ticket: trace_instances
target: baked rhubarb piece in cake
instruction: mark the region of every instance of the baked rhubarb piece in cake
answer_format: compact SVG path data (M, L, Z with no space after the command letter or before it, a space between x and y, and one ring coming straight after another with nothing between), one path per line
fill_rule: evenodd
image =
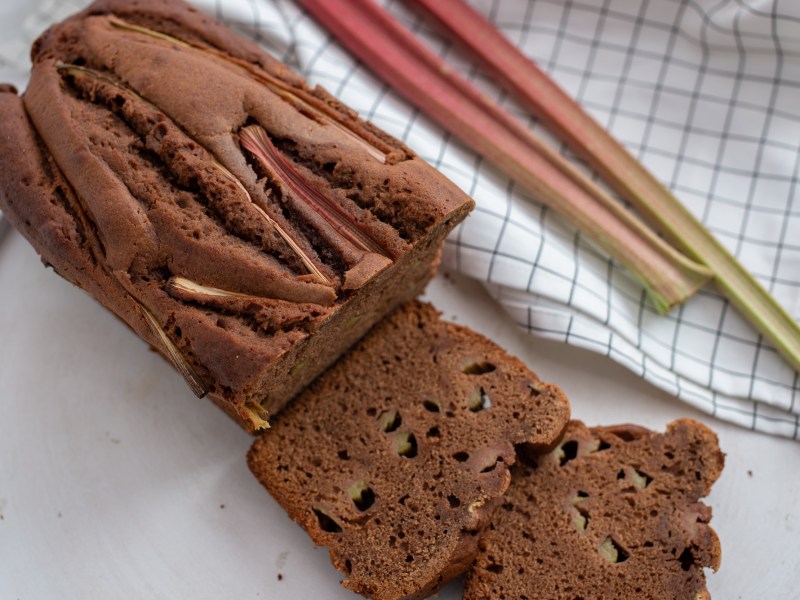
M465 328L441 321L431 305L412 302L398 309L277 415L271 429L256 440L247 458L252 471L293 520L299 523L317 544L328 546L333 564L347 575L343 585L367 597L383 600L424 598L471 566L477 550L477 542L510 482L509 468L515 461L518 446L531 453L547 451L557 442L569 418L569 402L558 387L543 383L524 365L485 338Z
M600 598L607 600L700 600L709 598L703 568L719 568L721 550L718 538L709 524L711 509L698 501L709 493L722 470L725 456L720 452L715 434L701 423L686 419L672 422L662 434L631 425L589 428L577 421L571 422L560 444L550 454L515 465L512 471L512 483L501 507L480 542L480 554L466 581L464 600L494 600L498 598L527 598L531 600L566 600Z
M54 270L90 293L175 364L197 395L207 394L248 430L257 429L394 307L419 293L434 271L445 235L470 211L473 202L405 146L358 117L320 88L310 89L303 80L266 53L179 0L100 0L84 11L45 32L32 48L33 68L29 87L21 99L8 85L0 90L0 208Z

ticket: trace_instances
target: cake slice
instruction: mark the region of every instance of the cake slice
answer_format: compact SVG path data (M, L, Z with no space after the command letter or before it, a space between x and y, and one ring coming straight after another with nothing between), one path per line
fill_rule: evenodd
M688 419L672 422L663 435L632 425L591 428L572 420L559 446L545 456L518 463L512 471L513 481L504 501L481 540L478 558L467 577L464 600L526 599L531 600L589 599L618 600L697 600L709 598L703 568L718 569L721 551L718 537L708 524L712 510L698 501L707 495L723 469L724 455L720 452L715 434L700 423Z
M473 202L401 143L362 120L319 87L313 89L278 61L180 0L99 0L82 12L47 31L34 43L31 81L22 99L10 86L0 86L0 209L56 271L94 296L174 364L198 396L206 394L249 430L265 427L267 419L330 364L394 306L417 295L433 273L445 236L472 208Z
M343 585L361 594L379 600L424 598L467 569L475 557L478 539L508 486L517 445L531 452L543 452L556 443L569 418L568 401L558 387L543 383L521 363L488 340L466 328L441 321L432 306L415 302L406 304L375 329L277 416L271 429L254 442L247 459L253 473L291 517L305 529L316 544L328 546L332 563L347 576Z

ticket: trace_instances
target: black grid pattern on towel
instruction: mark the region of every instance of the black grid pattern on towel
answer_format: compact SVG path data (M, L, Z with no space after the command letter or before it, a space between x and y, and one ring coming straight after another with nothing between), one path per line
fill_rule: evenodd
M475 5L565 87L663 180L785 305L795 309L798 282L780 256L793 248L790 224L798 216L793 200L797 187L797 140L774 132L776 118L789 123L797 133L800 123L783 94L800 86L800 72L786 73L786 55L777 23L800 23L793 15L781 15L779 2L765 15L742 2L619 2L615 0L499 2L495 0ZM616 265L544 207L536 206L535 224L517 218L514 208L532 200L468 151L447 152L453 141L405 105L402 119L397 121L399 99L351 60L340 70L330 66L340 59L333 40L298 34L302 69L308 78L327 86L381 126L407 141L435 166L452 177L479 201L478 215L451 237L447 265L485 281L515 321L528 331L599 351L703 410L751 428L797 437L799 417L795 411L798 377L714 290L705 290L669 317L658 317L642 292ZM530 123L530 116L490 82L420 16L395 1L386 4L408 26L496 100ZM526 229L539 240L531 251L508 239L510 228ZM788 169L771 169L765 158L777 152L794 157ZM378 99L358 106L360 91L370 84ZM567 260L543 260L549 246L559 247ZM547 279L564 283L563 293L547 293ZM306 27L306 16L294 11L293 31ZM669 336L653 331L655 321L670 323ZM484 240L474 230L488 225L494 232ZM483 176L496 180L488 191L480 193ZM756 202L777 187L781 192L770 201ZM736 127L743 118L758 122L759 127ZM517 264L505 277L500 273L509 262ZM547 273L544 282L536 281L537 271ZM527 270L528 276L521 280L515 276Z
M783 0L472 0L473 4L566 89L662 180L782 303L796 319L800 313L800 207L795 203L800 173L800 4ZM750 428L797 439L800 426L798 374L710 286L666 317L658 316L638 283L568 224L403 101L344 51L290 0L193 0L198 6L257 41L306 76L313 85L319 83L381 127L400 138L477 200L477 212L448 239L444 265L481 280L523 330L602 353L701 410ZM552 143L533 118L440 34L432 24L397 0L382 0L398 18L480 88ZM43 26L87 3L82 0L48 0L27 28L29 38ZM582 168L586 168L562 147L561 151Z

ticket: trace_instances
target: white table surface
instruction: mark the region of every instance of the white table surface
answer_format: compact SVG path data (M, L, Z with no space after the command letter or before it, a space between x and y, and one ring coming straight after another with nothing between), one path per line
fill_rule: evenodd
M171 368L99 305L43 267L32 249L15 231L0 239L0 556L0 599L247 599L356 598L338 585L340 576L329 563L326 550L314 547L301 529L290 521L249 473L244 458L251 439L207 400L197 400ZM571 400L573 415L592 425L632 421L659 430L675 418L690 416L711 425L718 433L727 458L725 471L708 499L723 549L722 568L708 579L714 600L743 599L797 600L800 596L800 444L753 433L713 420L657 390L608 359L581 350L532 338L516 330L477 283L457 278L439 276L430 286L428 296L447 318L474 328L519 356L544 379L561 384ZM29 6L14 0L1 0L0 5L0 40L17 26ZM457 582L438 594L443 600L461 597Z
M27 243L14 231L0 243L0 381L0 599L260 598L281 599L356 597L338 586L340 579L323 549L315 549L302 530L290 521L248 472L244 458L251 439L208 401L196 399L169 366L99 305L43 267ZM572 403L573 415L591 424L633 421L656 429L683 415L700 419L717 429L728 465L708 500L714 511L713 524L723 543L722 569L708 580L715 599L800 598L800 445L714 421L663 394L604 357L523 335L500 313L477 283L441 275L431 285L428 296L448 318L475 328L519 356L545 379L562 384ZM458 584L440 592L443 599L459 598Z

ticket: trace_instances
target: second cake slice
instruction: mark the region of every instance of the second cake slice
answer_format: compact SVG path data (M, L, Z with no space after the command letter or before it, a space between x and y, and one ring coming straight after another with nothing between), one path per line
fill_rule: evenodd
M723 471L724 459L715 434L702 424L687 418L670 423L663 435L634 425L588 428L579 421L570 422L561 443L550 453L515 466L513 483L480 543L481 551L466 581L464 600L494 600L498 598L526 598L530 600L573 600L577 598L612 600L709 600L703 568L718 569L722 550L716 534L710 526L711 508L700 502Z

